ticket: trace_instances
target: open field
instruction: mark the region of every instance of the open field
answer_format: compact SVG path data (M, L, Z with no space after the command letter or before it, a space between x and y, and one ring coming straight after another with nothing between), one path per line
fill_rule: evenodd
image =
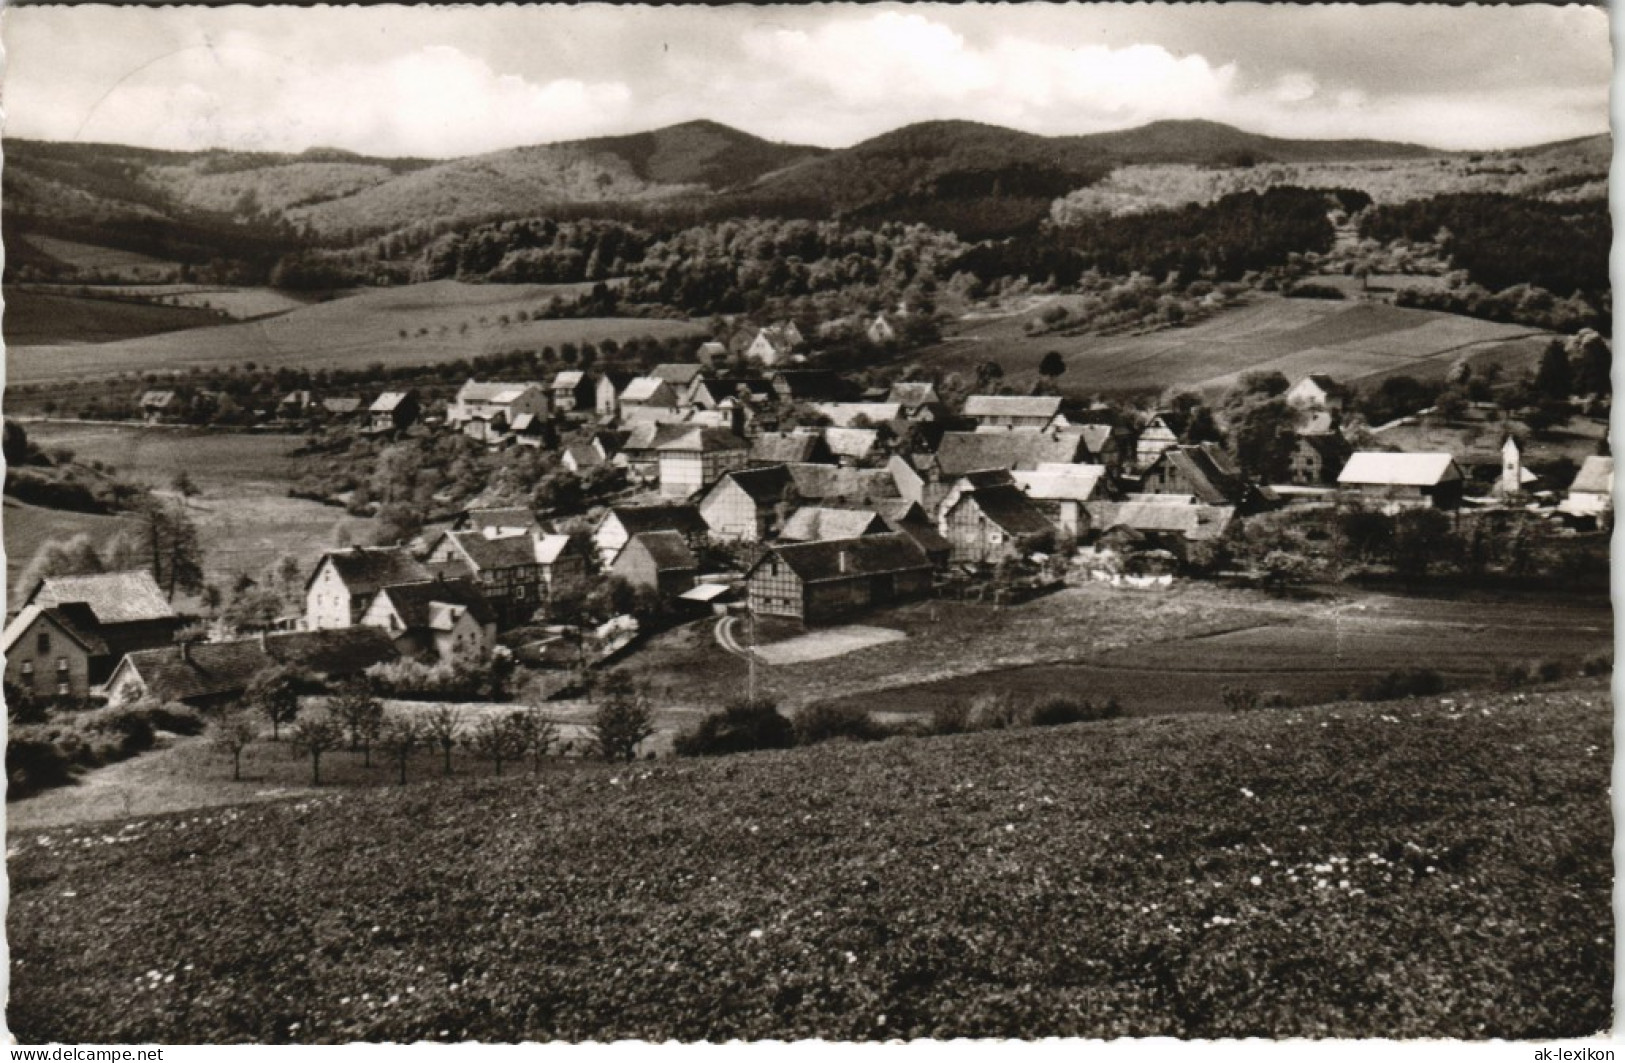
M322 795L81 829L13 830L8 838L12 991L7 1021L22 1042L203 1042L831 1039L1075 1036L1571 1038L1608 1028L1613 970L1609 785L1612 716L1604 680L1565 690L1218 716L1168 717L630 766Z
M104 544L122 528L124 522L117 516L54 509L28 504L8 496L3 500L3 531L8 587L12 586L38 550L47 540L63 541L81 533L86 534L99 546Z
M110 296L147 299L167 305L223 312L232 319L260 317L300 308L318 301L316 296L288 292L266 287L244 287L189 284L160 284L150 285L33 285L29 287L51 294L69 295L83 292L91 297ZM218 323L218 318L211 318L211 323Z
M1310 372L1325 372L1345 383L1366 384L1394 374L1440 379L1454 360L1466 354L1477 364L1499 360L1510 377L1535 364L1550 334L1529 328L1371 302L1301 299L1255 293L1246 304L1189 327L1164 329L1139 335L1097 336L1025 335L1023 328L1043 307L1005 318L980 318L951 329L943 343L915 354L920 363L970 376L979 362L995 359L1005 370L1004 382L1020 392L1037 380L1037 365L1047 351L1060 351L1068 368L1058 382L1063 391L1078 396L1159 392L1171 387L1220 392L1249 370L1279 370L1293 381Z
M347 536L352 542L371 542L372 521L311 500L288 497L287 492L296 477L299 460L289 454L299 443L298 437L266 433L214 432L194 429L37 422L28 424L29 437L44 446L67 446L81 460L102 460L115 468L124 479L166 491L178 472L185 470L201 491L188 502L189 514L198 526L204 551L206 580L225 586L239 573L259 576L268 565L287 553L306 566ZM27 518L29 537L48 533L54 510L39 510ZM9 556L13 548L12 528L7 523L6 540ZM70 527L77 514L66 515ZM17 564L26 564L32 549Z
M93 273L125 272L135 276L144 273L178 269L178 263L164 260L125 250L35 234L26 237L27 242L48 256L78 270Z
M1375 434L1382 444L1407 452L1448 451L1464 463L1498 465L1505 432L1505 424L1497 421L1458 422L1442 423L1431 416L1410 424L1398 423ZM1522 449L1524 466L1538 465L1565 458L1579 466L1587 456L1596 454L1607 435L1608 425L1606 420L1577 416L1526 442ZM1539 489L1565 489L1568 483L1544 483L1535 485Z
M1261 693L1280 693L1296 705L1331 701L1398 668L1428 668L1440 672L1449 688L1483 686L1498 664L1543 660L1561 661L1571 674L1586 656L1610 652L1613 642L1612 615L1608 598L1574 599L1474 594L1453 598L1409 597L1353 590L1334 603L1300 606L1299 614L1256 626L1167 642L1144 643L1080 659L998 669L952 679L878 689L840 699L845 704L894 716L926 715L945 701L967 702L989 692L1031 699L1059 691L1100 701L1115 697L1129 715L1221 711L1220 691L1227 686L1249 687Z
M4 293L4 333L7 346L99 344L147 337L163 333L219 325L219 315L199 308L153 305L84 297L65 293L49 293L8 287Z
M14 383L38 383L209 367L239 366L250 361L269 369L287 366L363 369L375 362L388 366L436 364L489 353L574 343L701 334L701 326L684 321L632 318L516 321L518 312L535 313L554 295L568 296L586 290L590 285L475 285L441 281L399 288L371 290L262 319L154 337L88 346L18 346L7 349L8 378Z

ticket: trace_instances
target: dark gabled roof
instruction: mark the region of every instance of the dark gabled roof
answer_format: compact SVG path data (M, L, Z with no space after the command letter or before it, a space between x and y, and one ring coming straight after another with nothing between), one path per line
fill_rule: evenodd
M884 517L889 528L894 532L907 536L929 556L940 556L945 557L951 553L952 545L932 523L922 519L893 519Z
M788 466L783 463L764 467L731 470L723 475L722 479L734 483L759 505L775 505L783 496L792 479Z
M693 426L673 423L641 422L632 426L622 449L627 452L653 451L691 430Z
M1200 502L1209 505L1233 504L1243 501L1248 493L1246 482L1217 448L1209 444L1195 445L1176 445L1164 450L1153 463L1152 468L1163 463L1176 467L1190 485L1193 493Z
M324 562L330 561L345 584L352 594L371 594L384 585L417 581L431 577L431 573L403 547L357 547L325 553L313 570L311 580L320 572Z
M741 388L754 397L763 398L770 398L774 393L772 382L768 378L730 376L704 380L699 386L705 388L713 398L719 399L736 395Z
M42 608L77 603L86 605L98 624L115 624L174 618L175 613L150 573L144 570L122 572L46 577L31 590L25 603L38 605Z
M271 634L266 636L266 647L270 656L279 662L327 676L348 676L358 674L375 665L399 659L400 653L386 634L373 628L357 626L346 628Z
M940 474L945 478L983 469L1032 469L1043 463L1075 463L1087 456L1087 445L1080 435L1031 430L1009 430L993 432L946 432L939 443L935 458Z
M794 482L797 493L804 499L823 501L827 504L832 501L861 502L901 496L894 474L887 469L843 468L828 465L795 463L786 466Z
M606 459L591 444L581 443L571 443L564 448L564 452L572 457L579 468L593 468L603 464Z
M465 608L476 622L482 625L496 623L495 614L484 596L472 581L464 579L440 579L393 585L382 588L378 593L386 597L407 629L427 629L434 626L434 605L449 605Z
M805 583L827 582L932 568L931 562L923 550L908 535L889 533L853 538L771 546L757 565L770 556L777 556Z
M70 603L60 606L41 607L37 605L27 605L6 625L0 651L9 655L13 646L43 617L53 623L91 656L101 656L110 653L108 645L98 632L99 626L93 613L82 603Z
M762 432L753 441L749 459L756 461L776 463L795 462L810 462L827 452L823 437L819 432L797 431Z
M1006 534L1012 536L1034 535L1054 531L1054 526L1020 489L1013 485L999 485L975 489L962 495L956 506L973 500L983 514Z
M630 538L622 551L622 555L636 543L651 557L658 571L698 571L698 562L683 535L674 531L653 531L640 533Z
M664 452L693 452L710 453L748 449L748 443L727 428L685 426L686 432L668 441L658 444L655 449Z
M655 531L672 530L688 535L708 533L708 527L696 506L687 504L670 504L671 505L623 506L612 507L610 512L619 522L629 536Z
M445 533L455 543L478 571L491 571L538 564L535 538L529 533L489 538L479 531ZM418 582L418 580L404 580L398 582Z

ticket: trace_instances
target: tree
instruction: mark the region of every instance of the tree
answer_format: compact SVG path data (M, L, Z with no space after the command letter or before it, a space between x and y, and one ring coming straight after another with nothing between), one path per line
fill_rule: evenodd
M343 738L343 727L329 715L324 714L300 719L290 732L291 741L295 748L311 757L312 767L312 785L320 785L320 761L323 754L338 747Z
M452 770L451 753L461 738L465 720L462 711L448 705L440 705L425 715L422 720L426 744L441 750L443 757L443 773L448 777Z
M258 737L258 730L249 711L238 709L221 716L212 722L209 729L209 741L214 748L231 757L233 762L233 781L240 781L240 763L242 752Z
M994 382L1003 378L1004 372L999 362L989 360L978 364L975 369L976 389L977 393L985 393Z
M647 696L629 675L621 672L611 672L602 678L597 695L598 700L591 726L595 746L599 755L607 761L631 761L636 758L638 746L655 733L651 708Z
M1543 351L1534 379L1534 387L1541 395L1554 400L1567 400L1573 392L1573 381L1568 353L1562 340L1553 339Z
M704 756L721 755L763 749L783 749L795 745L794 725L779 713L776 702L763 697L753 700L738 700L727 705L721 712L711 713L704 717L693 731L680 735L674 745L675 751L682 756Z
M1282 482L1289 478L1291 459L1296 443L1295 429L1298 413L1282 399L1273 398L1245 408L1233 418L1234 440L1237 461L1245 471L1267 482Z
M540 709L534 707L526 711L514 713L518 725L524 732L533 772L539 770L541 763L559 742L560 732L558 724L544 715Z
M80 533L64 541L49 539L40 545L18 579L14 591L15 597L14 604L17 608L43 579L58 576L94 574L105 571L103 560L96 550L87 534Z
M370 750L372 742L378 737L384 720L383 703L358 681L346 684L329 703L329 710L332 716L343 728L347 735L351 751L361 750L364 755L364 765L370 767Z
M1057 378L1065 373L1067 367L1061 354L1054 350L1046 352L1043 356L1038 369L1040 375L1053 384Z
M1611 376L1612 360L1611 349L1607 341L1594 330L1585 329L1570 340L1573 387L1576 394L1606 396L1611 395Z
M403 714L390 714L383 721L378 734L377 745L398 767L400 784L405 785L407 764L413 752L425 745L428 740L425 727L410 716Z
M1395 566L1404 574L1417 577L1425 576L1433 563L1445 556L1451 544L1452 536L1449 518L1441 511L1429 507L1408 509L1397 515L1394 520L1393 548Z
M176 590L199 591L203 582L203 555L196 526L181 506L154 496L147 496L134 508L134 528L119 535L109 547L109 567L116 569L128 567L146 568L168 597L173 599Z
M508 714L486 716L475 729L472 738L472 748L479 759L493 761L496 776L501 777L503 764L508 761L520 759L527 752L531 733L523 711L515 711Z
M254 674L245 691L245 702L268 719L273 728L273 741L280 740L280 726L293 723L297 719L300 709L295 673L285 666L273 665Z
M174 491L181 496L183 507L187 505L189 498L197 496L200 492L198 487L187 471L183 469L175 474L172 480L171 485Z

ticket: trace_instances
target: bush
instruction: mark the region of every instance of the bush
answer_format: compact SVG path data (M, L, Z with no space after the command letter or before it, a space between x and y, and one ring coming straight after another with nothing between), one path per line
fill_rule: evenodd
M1050 726L1110 719L1122 716L1121 705L1113 698L1099 706L1086 699L1081 700L1065 695L1053 695L1037 703L1029 714L1030 726Z
M1562 662L1557 660L1542 660L1533 665L1531 669L1540 682L1553 682L1563 678L1566 670Z
M1612 656L1604 653L1592 655L1585 658L1581 665L1581 674L1588 677L1611 674L1613 667Z
M706 715L693 731L679 735L673 744L676 754L684 756L715 756L756 750L789 748L796 743L795 727L778 710L775 702L761 698L754 700L741 700L727 706L721 711Z
M1221 703L1226 710L1232 712L1243 712L1256 710L1260 707L1261 699L1259 692L1249 687L1241 686L1223 686L1220 691L1220 697Z
M1345 300L1345 294L1338 288L1333 286L1315 283L1300 283L1290 286L1283 294L1289 298L1306 298L1336 300Z
M65 749L54 729L44 725L33 724L12 726L8 733L5 758L9 798L64 784L70 780L76 750Z
M810 745L837 739L850 739L860 741L870 741L884 737L884 731L866 711L850 706L821 703L805 707L796 713L793 724L797 745Z
M1492 677L1492 685L1495 690L1502 691L1516 690L1529 684L1530 676L1527 666L1521 663L1498 662L1495 666Z
M969 707L966 703L958 701L942 701L935 705L931 714L931 730L933 734L944 735L966 733L969 729Z
M1441 693L1445 687L1444 679L1436 670L1424 668L1404 668L1391 671L1359 686L1356 691L1356 700L1377 701L1393 700L1410 696L1427 696Z
M206 724L204 717L194 708L178 702L169 702L153 705L148 711L148 717L154 729L181 735L196 735L202 733Z
M969 702L967 726L969 730L980 731L1006 729L1020 726L1024 723L1023 714L1008 695L985 693L976 696Z
M149 705L139 702L128 706L110 707L81 715L75 720L78 726L90 739L94 746L120 750L126 756L150 749L156 740ZM108 747L95 741L95 735L112 735L114 740ZM105 763L110 757L98 756L98 762Z

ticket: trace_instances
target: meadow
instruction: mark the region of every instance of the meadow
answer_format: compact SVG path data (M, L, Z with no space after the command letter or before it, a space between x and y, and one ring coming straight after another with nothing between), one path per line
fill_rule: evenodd
M518 321L518 313L535 314L555 295L567 297L585 292L589 285L469 285L450 280L396 288L372 289L265 318L115 342L81 346L20 345L7 348L8 380L21 384L165 373L196 367L222 368L253 363L264 370L288 367L364 369L377 362L387 367L437 364L485 354L574 343L700 335L701 325L668 319L604 318Z
M300 460L290 454L301 442L298 436L264 433L215 432L197 429L70 423L31 422L26 426L31 439L46 447L61 446L71 449L80 461L104 461L128 481L169 492L177 475L184 470L200 491L187 501L188 513L198 526L204 553L205 579L226 588L239 573L257 577L280 556L291 555L307 568L323 551L344 541L371 542L372 521L311 500L287 497L300 469ZM48 509L28 514L14 541L8 500L5 533L9 568L26 564L41 535L68 534L77 529L76 515ZM115 529L107 522L93 538L104 539Z
M98 825L9 832L11 992L7 1023L23 1043L835 1039L1049 1036L1574 1038L1608 1029L1613 975L1609 785L1612 719L1605 680L1555 690L1212 716L1190 715L689 760L327 794Z
M0 519L6 557L6 575L8 588L14 587L21 573L42 545L48 541L63 541L79 534L86 534L98 545L103 544L119 532L124 525L123 519L116 516L61 510L32 505L8 496L3 499L3 515Z
M100 344L147 337L180 330L207 327L221 323L218 315L201 307L160 305L94 298L73 294L69 288L58 292L8 286L4 292L4 331L7 347L46 344Z
M1475 364L1499 362L1510 377L1535 364L1551 333L1431 311L1392 307L1383 303L1289 298L1255 293L1242 305L1190 326L1114 336L1027 335L1024 327L1043 307L1006 317L972 319L949 329L943 343L915 353L918 363L971 378L978 363L994 359L1004 370L1003 382L1021 393L1038 380L1037 367L1046 352L1059 351L1067 369L1057 382L1063 393L1078 396L1159 393L1170 388L1212 392L1225 390L1244 372L1278 370L1294 381L1311 372L1328 373L1342 383L1368 385L1388 376L1403 374L1441 380L1453 361L1464 356Z

